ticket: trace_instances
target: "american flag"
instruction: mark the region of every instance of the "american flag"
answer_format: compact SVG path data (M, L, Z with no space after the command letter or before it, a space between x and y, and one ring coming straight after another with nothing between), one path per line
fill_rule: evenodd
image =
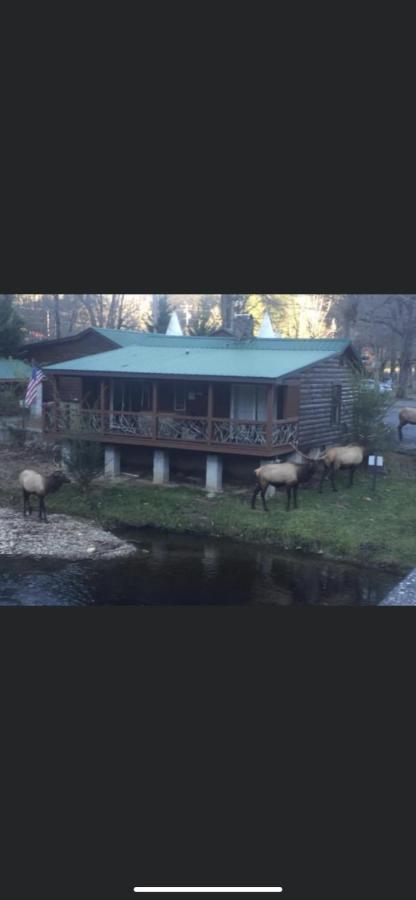
M29 381L25 398L25 404L27 407L31 406L36 399L39 384L44 380L45 376L43 372L39 368L33 367L30 381Z

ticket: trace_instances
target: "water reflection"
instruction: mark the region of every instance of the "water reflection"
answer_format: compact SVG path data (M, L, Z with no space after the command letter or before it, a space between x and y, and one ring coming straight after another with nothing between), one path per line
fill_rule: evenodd
M79 563L11 559L2 561L0 579L0 604L21 605L240 605L325 605L330 606L378 604L398 581L397 577L386 573L306 559L296 555L279 555L270 547L251 546L223 540L218 541L190 536L160 534L156 532L130 531L122 535L138 544L138 554L130 559L111 562L86 561Z

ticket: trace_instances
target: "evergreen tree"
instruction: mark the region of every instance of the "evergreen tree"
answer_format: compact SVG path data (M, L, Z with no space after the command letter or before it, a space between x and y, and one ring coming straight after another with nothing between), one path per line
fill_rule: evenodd
M156 322L153 321L153 317L149 317L145 323L146 331L153 332L160 334L165 334L167 330L173 310L170 305L167 294L160 294L158 301L158 314Z
M15 295L9 294L0 294L0 356L7 357L14 355L23 341L24 335L24 322L14 306L14 299Z
M194 336L204 336L211 335L221 323L221 319L218 311L218 307L215 305L210 297L203 297L199 302L197 307L191 317L188 328L189 335Z

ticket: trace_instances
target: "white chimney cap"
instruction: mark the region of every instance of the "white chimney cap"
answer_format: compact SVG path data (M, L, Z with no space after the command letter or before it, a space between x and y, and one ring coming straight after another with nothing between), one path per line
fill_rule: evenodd
M258 338L273 338L280 337L280 335L274 332L270 317L267 311L264 316L260 330L258 334Z
M171 335L182 336L183 334L176 310L172 314L166 333L166 335Z

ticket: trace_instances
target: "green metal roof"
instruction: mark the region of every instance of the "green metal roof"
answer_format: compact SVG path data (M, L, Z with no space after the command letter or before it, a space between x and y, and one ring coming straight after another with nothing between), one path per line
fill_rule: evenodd
M346 340L326 339L318 339L256 338L246 341L238 341L230 337L190 336L168 335L134 331L121 331L113 329L104 329L94 327L94 331L124 346L138 345L164 347L194 347L212 349L249 349L274 350L278 349L295 350L331 350L331 352L342 352L346 349L350 342Z
M92 326L92 330L98 334L109 339L122 347L128 347L142 342L142 337L146 338L146 333L144 333L132 330L122 330L106 328L101 328Z
M84 373L107 373L148 376L152 375L193 376L198 377L217 376L226 378L277 379L345 351L349 345L349 341L307 341L255 339L249 342L239 343L226 339L204 338L168 338L164 336L147 335L143 344L124 348L45 367L46 371L61 373L69 372ZM218 341L225 341L227 346L212 346ZM172 345L171 340L180 342Z
M122 331L114 329L106 329L94 327L95 332L124 347L136 345L155 346L193 346L191 345L206 346L227 347L232 343L236 343L229 338L212 338L208 336L199 337L168 335L148 332L128 331Z
M30 379L32 370L30 366L20 360L9 358L0 358L0 381L25 381Z

